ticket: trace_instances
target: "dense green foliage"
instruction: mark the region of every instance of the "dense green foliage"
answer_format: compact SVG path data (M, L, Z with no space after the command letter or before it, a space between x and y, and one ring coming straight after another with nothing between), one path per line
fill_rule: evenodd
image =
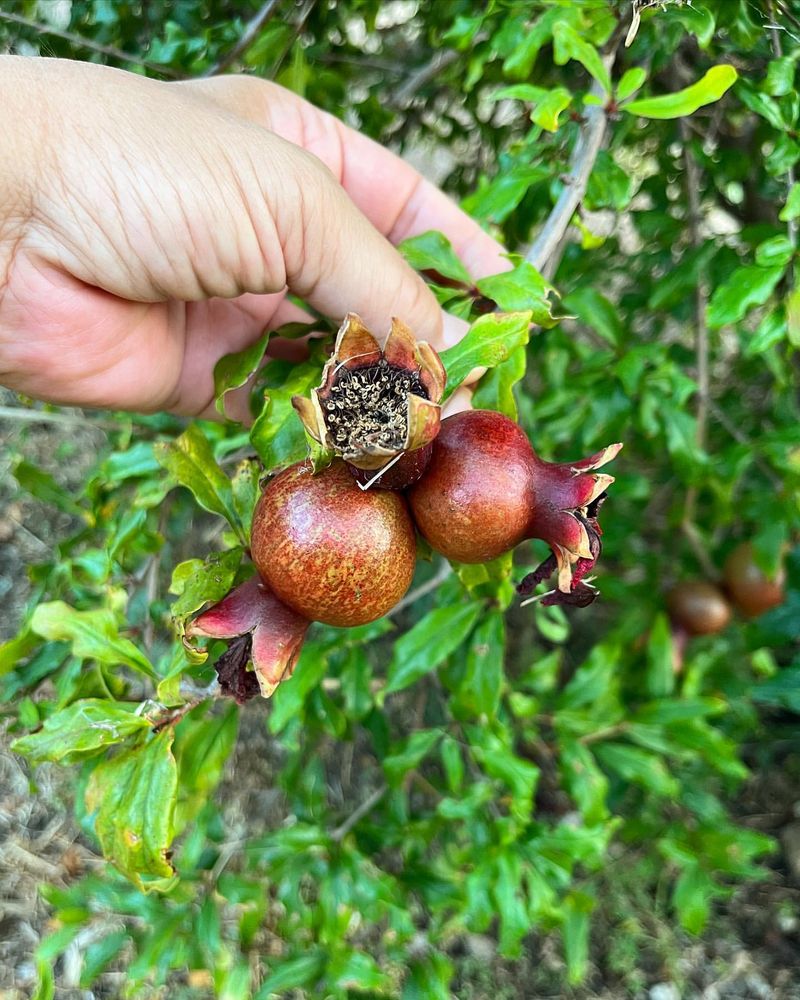
M67 495L52 478L21 458L15 472L21 488L73 515L75 528L46 563L30 568L36 598L17 638L0 648L0 693L17 752L74 768L79 822L116 869L46 893L60 924L39 951L40 997L53 996L52 962L87 925L106 923L84 955L84 986L128 948L131 997L185 969L208 969L217 997L320 996L449 997L453 945L464 932L496 933L502 955L518 956L531 930L559 929L570 983L584 976L592 914L623 855L648 888L666 877L675 919L696 934L736 880L757 878L772 841L735 823L726 804L747 773L738 744L764 734L764 714L795 740L800 709L800 528L797 353L800 342L800 291L795 289L799 99L794 80L800 49L800 5L716 0L646 6L606 0L421 4L372 0L284 3L233 65L291 87L382 141L429 156L467 209L516 251L524 251L556 204L585 116L606 107L609 129L563 252L541 264L553 286L527 263L475 286L445 242L433 235L411 239L404 249L413 266L444 279L436 291L451 310L476 322L470 341L447 359L452 374L488 362L475 404L517 415L542 457L578 459L615 440L625 441L604 518L605 546L598 583L603 597L589 609L518 608L511 585L545 555L535 542L485 569L419 562L417 599L383 621L347 632L314 625L294 678L248 708L269 730L280 816L256 820L243 841L225 827L217 786L236 740L239 708L204 696L214 658L186 651L179 634L186 617L226 592L241 569L259 473L304 456L307 445L289 399L317 383L323 354L296 366L271 360L260 378L254 427L118 415L82 496ZM225 59L258 9L255 0L154 3L75 0L65 5L29 0L6 8L34 25L0 19L0 47L103 61L170 77L198 75ZM680 670L662 592L677 580L719 573L728 551L750 538L767 571L789 550L787 602L761 618L688 643ZM267 340L217 373L220 393L258 366ZM130 64L109 56L109 45L131 54ZM505 312L481 319L488 298Z

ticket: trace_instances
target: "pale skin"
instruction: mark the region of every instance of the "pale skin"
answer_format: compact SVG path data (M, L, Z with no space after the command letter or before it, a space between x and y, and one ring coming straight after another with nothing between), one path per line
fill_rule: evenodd
M502 249L450 200L398 157L282 88L254 78L233 76L175 84L158 82L107 67L60 60L0 56L0 369L0 384L37 398L65 404L142 411L168 410L193 416L212 413L213 367L221 356L241 350L264 332L303 315L285 296L290 291L336 322L348 311L358 312L377 335L386 333L391 315L400 316L418 336L441 348L458 339L464 329L443 315L430 291L392 246L405 238L433 228L445 232L474 278L506 269Z

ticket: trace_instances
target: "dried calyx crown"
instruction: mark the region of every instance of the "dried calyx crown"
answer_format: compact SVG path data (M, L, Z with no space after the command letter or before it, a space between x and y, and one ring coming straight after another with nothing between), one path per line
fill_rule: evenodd
M320 386L309 397L295 396L292 401L308 434L324 448L360 470L379 470L402 454L424 448L436 437L440 424L440 401L444 392L446 378L444 368L436 351L425 342L418 342L407 326L395 317L383 348L357 315L349 312L339 329L333 355L325 365Z

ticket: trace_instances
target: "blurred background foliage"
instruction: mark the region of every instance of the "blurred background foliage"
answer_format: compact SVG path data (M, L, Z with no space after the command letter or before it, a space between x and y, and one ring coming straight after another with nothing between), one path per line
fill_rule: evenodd
M360 0L137 2L133 0L25 0L0 7L0 50L107 63L168 80L235 70L278 81L417 162L512 250L524 254L557 202L581 132L593 114L608 116L605 139L571 228L536 273L520 264L511 283L474 288L441 240L410 240L408 259L434 277L443 303L474 320L490 298L504 310L533 309L537 326L479 386L476 404L516 413L543 458L566 461L623 439L605 519L599 602L584 610L515 606L510 585L544 557L538 542L485 569L421 563L412 596L385 620L346 633L315 625L294 678L268 702L238 707L211 698L209 663L189 663L172 625L207 600L212 576L226 587L238 571L255 467L246 460L255 448L267 468L295 459L305 446L287 407L290 394L315 384L321 357L294 369L272 361L262 373L258 432L231 423L194 425L168 416L86 415L103 439L82 487L69 486L26 454L25 432L15 435L11 466L19 490L63 512L65 527L49 558L29 568L31 595L20 630L0 650L0 692L7 731L30 761L70 765L82 838L114 863L42 890L53 920L36 953L39 998L53 997L72 954L70 985L126 996L252 996L437 998L499 995L464 958L465 940L537 967L554 932L542 984L510 987L509 998L572 990L588 976L632 993L663 977L681 983L679 930L699 935L740 884L766 879L791 885L793 859L777 838L793 819L791 795L775 801L773 825L750 821L739 797L752 771L800 776L800 609L797 248L800 3L698 0L683 3ZM723 632L686 641L665 612L665 591L690 579L718 580L728 553L745 540L768 574L783 562L787 577L784 603L752 621L738 616ZM683 90L720 64L736 68L736 85L695 111L686 97L664 117L646 99ZM212 483L211 495L180 471L187 453ZM786 947L798 954L795 894ZM233 529L214 516L234 508Z

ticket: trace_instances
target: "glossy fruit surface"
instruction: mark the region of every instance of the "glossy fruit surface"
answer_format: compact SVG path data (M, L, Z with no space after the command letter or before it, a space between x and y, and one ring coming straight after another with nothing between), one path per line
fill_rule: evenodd
M256 507L252 527L251 554L259 574L282 602L308 619L336 626L354 626L372 621L389 611L402 597L412 581L416 557L415 530L404 497L389 490L361 490L343 463L338 461L315 475L307 461L291 466L269 481Z
M666 594L666 602L669 613L674 623L693 636L713 634L720 632L729 624L732 616L732 610L722 591L713 584L700 580L687 580L676 585Z
M780 570L774 580L770 580L757 564L752 543L746 542L736 547L729 555L724 565L723 576L726 589L737 609L747 617L757 617L770 609L783 603L785 598L784 585L784 573Z
M530 516L530 493L535 457L525 434L517 424L498 413L477 410L462 412L444 420L433 444L433 454L423 478L408 491L409 500L417 526L431 546L450 560L467 563L480 563L496 558L526 539Z

